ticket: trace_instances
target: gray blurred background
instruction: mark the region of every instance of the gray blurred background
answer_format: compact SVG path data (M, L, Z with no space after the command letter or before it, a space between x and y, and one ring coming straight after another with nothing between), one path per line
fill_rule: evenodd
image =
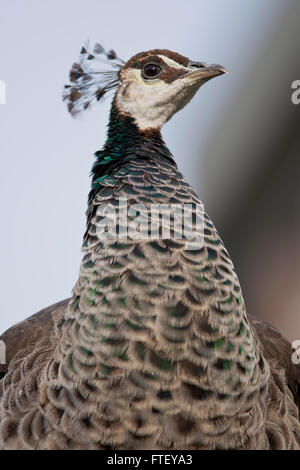
M206 84L190 104L165 126L162 134L187 179L197 190L233 258L242 286L248 311L273 324L292 340L300 338L300 251L297 246L300 235L300 107L291 103L292 82L300 77L300 0L189 0L184 2L154 0L149 1L123 0L50 0L42 2L37 0L0 0L0 79L5 81L7 90L6 105L0 105L0 153L1 157L0 190L1 211L0 332L38 310L68 296L77 278L81 257L80 247L85 224L86 202L90 184L89 173L93 160L93 154L104 142L110 102L97 106L81 120L71 120L61 99L62 86L67 80L70 67L86 38L104 43L106 47L116 49L119 56L126 60L139 51L155 48L166 48L177 51L195 60L220 63L228 68L230 73Z

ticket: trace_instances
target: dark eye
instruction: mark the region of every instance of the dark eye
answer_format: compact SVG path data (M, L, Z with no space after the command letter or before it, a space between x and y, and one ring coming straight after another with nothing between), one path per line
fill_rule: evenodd
M161 73L162 72L162 68L159 65L155 64L147 63L142 69L142 74L145 79L154 79L158 77Z

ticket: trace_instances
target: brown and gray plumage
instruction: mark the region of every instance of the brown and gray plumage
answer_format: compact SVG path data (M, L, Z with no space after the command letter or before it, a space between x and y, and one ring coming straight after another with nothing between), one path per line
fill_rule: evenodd
M190 249L187 239L175 237L175 220L171 217L172 236L155 238L103 237L103 224L107 228L102 209L108 204L117 209L120 198L127 198L128 205L143 204L147 212L153 204L191 204L190 230L195 227L195 207L202 204L178 169L160 134L160 127L189 101L204 82L226 71L221 66L193 62L179 54L165 50L154 50L136 55L124 65L120 63L117 73L106 84L97 80L86 64L104 51L99 46L92 53L83 48L80 63L72 67L72 85L66 88L65 99L73 115L116 86L116 91L111 110L107 141L102 151L96 153L83 248L84 255L72 298L48 308L7 331L1 338L6 343L9 363L0 384L0 447L18 449L300 449L299 397L300 369L291 362L291 346L274 328L247 315L238 279L231 260L211 220L201 211L204 241L198 249ZM106 53L109 60L116 60L116 54Z

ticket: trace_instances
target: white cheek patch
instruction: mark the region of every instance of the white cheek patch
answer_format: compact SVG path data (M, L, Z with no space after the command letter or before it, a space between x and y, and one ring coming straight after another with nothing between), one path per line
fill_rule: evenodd
M194 95L201 85L200 83L190 86L183 80L178 79L170 83L166 83L162 80L157 80L146 82L142 79L140 70L131 70L120 87L117 92L116 99L117 105L119 109L131 115L140 129L143 130L151 128L161 128L163 124L169 120L175 113L186 105Z
M177 94L179 90L169 90L174 87L173 83L169 86L162 81L159 82L157 86L150 86L146 84L135 81L128 85L125 93L122 93L122 86L117 93L117 103L120 108L121 109L132 116L141 130L152 128L160 128L176 111L176 105L172 97Z
M140 69L132 69L128 75L129 75L127 79L128 82L132 82L132 83L136 82L145 83L145 82L142 77Z

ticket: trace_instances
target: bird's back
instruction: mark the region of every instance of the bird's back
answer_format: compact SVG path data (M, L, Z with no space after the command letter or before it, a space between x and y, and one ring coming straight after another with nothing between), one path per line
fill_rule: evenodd
M51 339L33 350L24 350L14 359L11 371L3 381L4 396L1 405L3 446L15 446L17 433L20 448L158 448L162 449L203 448L245 448L296 447L299 443L299 420L293 397L285 383L284 371L275 360L268 363L262 354L262 344L246 315L239 283L231 261L210 219L202 212L203 246L187 250L187 241L173 234L170 238L146 239L146 231L136 239L128 238L128 229L144 209L158 211L160 207L185 204L193 210L200 201L175 166L169 162L155 158L145 161L133 159L109 177L101 180L93 201L88 231L84 245L84 256L73 296L64 315L59 314ZM135 211L129 213L127 237L110 239L104 229L113 213L104 213L102 208L115 207L119 216L125 203ZM286 412L282 426L274 426L283 407ZM196 218L189 218L193 227L196 222ZM16 370L21 377L16 382ZM171 216L171 230L175 227ZM271 406L266 405L267 396Z

